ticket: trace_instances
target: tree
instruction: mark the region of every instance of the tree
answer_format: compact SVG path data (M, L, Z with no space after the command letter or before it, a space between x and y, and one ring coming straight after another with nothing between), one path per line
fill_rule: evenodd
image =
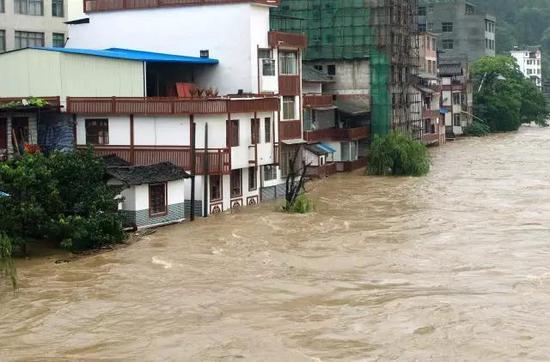
M61 246L71 250L80 250L100 247L107 244L121 241L124 237L121 220L118 212L117 190L109 188L104 181L104 165L101 159L93 156L92 150L83 152L55 153L48 156L41 154L25 154L21 157L0 165L0 189L10 196L0 198L0 218L4 225L3 231L15 247L22 246L29 239L47 239L59 242Z
M472 65L471 73L474 80L474 109L477 117L485 121L492 132L505 132L517 130L522 123L535 122L540 125L545 125L548 114L546 110L546 104L543 94L532 82L524 77L514 59L509 56L498 56L494 57L485 57L479 60Z

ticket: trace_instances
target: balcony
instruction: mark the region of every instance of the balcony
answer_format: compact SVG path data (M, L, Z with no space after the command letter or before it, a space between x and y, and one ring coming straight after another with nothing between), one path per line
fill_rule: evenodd
M301 80L299 75L280 75L279 78L279 94L286 96L295 96L300 95L301 91Z
M440 143L439 136L437 133L424 133L422 136L422 142L426 145L432 145Z
M337 164L337 168L338 172L351 172L358 169L368 166L368 162L367 158L365 158L361 157L354 161L346 161L338 162Z
M434 120L438 118L440 114L439 111L440 110L435 110L424 108L422 110L422 119L432 119Z
M278 124L280 125L279 131L280 129L279 139L281 140L302 139L302 125L300 120L295 120L293 121L282 121Z
M333 162L329 163L322 166L318 166L314 167L312 166L307 169L307 176L314 178L325 178L337 173L337 164Z
M84 13L117 10L124 10L167 7L186 6L209 5L240 3L246 2L267 5L278 6L281 0L84 0Z
M333 96L331 95L325 95L307 94L309 95L304 95L303 98L304 107L329 107L333 106Z
M96 145L94 148L94 153L99 156L115 155L135 165L150 165L162 162L170 162L182 168L187 171L191 171L191 149L187 146L122 146ZM227 149L209 149L207 154L208 168L208 174L214 175L229 174L231 169L230 151ZM196 170L196 174L201 175L205 174L205 153L204 149L197 149L195 153ZM79 149L86 149L87 146L78 146Z
M268 34L268 44L272 47L277 48L281 47L290 48L305 49L307 46L307 38L305 35L296 33L289 33L274 31L270 31Z
M280 106L279 98L273 97L243 98L150 98L100 97L67 97L67 112L78 114L123 114L146 115L170 115L193 114L219 114L238 113L267 112L278 111Z
M360 127L347 129L333 128L329 128L311 131L304 131L304 138L307 142L334 141L353 141L358 140L365 139L369 137L369 126Z

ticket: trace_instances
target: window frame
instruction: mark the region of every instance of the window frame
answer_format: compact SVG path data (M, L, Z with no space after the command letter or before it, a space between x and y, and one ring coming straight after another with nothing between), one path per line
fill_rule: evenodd
M265 182L268 182L277 180L277 167L275 164L271 164L269 165L264 165L263 168L263 178ZM266 175L273 176L273 178L266 178ZM269 171L266 170L269 168Z
M266 117L265 119L264 117L264 143L272 143L272 126L271 119L270 117Z
M51 2L52 10L52 14L51 12L52 17L61 17L61 18L65 17L64 5L64 0L52 0ZM57 9L60 12L56 12Z
M63 48L65 47L65 34L63 33L52 33L52 47ZM61 37L62 41L62 45L60 46L56 46L56 37Z
M85 140L87 145L109 145L110 138L109 135L109 118L86 118L85 121ZM100 128L104 128L98 124L94 125L91 125L92 122L105 122L106 124L105 129L106 127L106 138L103 134L103 142L100 142L101 138L99 134ZM90 141L91 135L90 129L94 131L97 142ZM102 131L105 132L105 130Z
M240 145L240 121L237 119L233 119L228 121L229 130L228 131L228 147L239 147Z
M0 29L0 53L6 51L6 32L4 29ZM3 0L0 0L1 1Z
M243 192L242 173L242 169L233 169L235 170L231 170L230 177L230 197L231 199L238 198L243 196ZM238 180L239 191L238 195L234 190L235 186L234 181L237 181Z
M16 30L14 38L15 40L15 49L20 49L32 46L38 46L42 47L45 46L45 33L41 32L37 32L21 31ZM30 42L32 39L33 43L31 45ZM39 43L34 42L39 40Z
M223 200L223 179L222 175L209 175L209 194L210 202L217 202ZM212 193L214 182L213 184L213 179L217 179L219 183L219 197L213 198L213 191Z
M248 170L248 190L251 191L256 191L258 187L257 167L249 167ZM253 182L253 186L251 185ZM252 180L251 178L252 176Z
M279 50L279 71L280 75L289 76L297 76L299 73L298 66L299 68L298 61L298 52L294 51Z
M149 217L160 217L168 215L168 187L167 182L162 182L160 183L148 184L148 188L149 196L148 194L149 204ZM155 212L153 209L154 204L153 203L153 194L152 190L158 186L162 186L163 194L163 210Z
M454 23L452 22L442 22L442 32L445 33L452 33L454 30Z
M16 14L34 16L44 16L44 0L14 0L14 13ZM30 11L31 8L34 11ZM39 12L36 12L38 8Z
M454 114L453 115L453 126L456 127L461 127L461 119L460 114L456 113Z
M260 119L258 118L252 118L250 122L250 131L251 139L250 141L252 145L255 145L260 143Z
M282 116L283 120L296 120L296 97L294 96L283 96L283 101L282 99L283 105ZM288 110L286 106L290 103L289 100L292 99L292 112L291 117L287 117L291 114L287 114Z
M442 42L442 49L446 50L450 50L454 49L454 40L452 39L443 39Z

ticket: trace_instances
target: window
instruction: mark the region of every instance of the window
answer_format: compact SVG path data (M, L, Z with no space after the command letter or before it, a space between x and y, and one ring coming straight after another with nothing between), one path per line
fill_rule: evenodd
M432 44L432 50L437 50L436 39L437 38L431 38Z
M217 201L222 200L222 176L220 175L211 175L210 177L209 175L210 191L210 200L213 201Z
M65 38L64 34L60 33L53 33L53 47L63 48L65 44Z
M264 179L265 181L269 181L276 180L277 178L277 170L275 165L264 165L263 168Z
M461 93L453 93L453 104L456 105L461 104Z
M88 144L105 145L109 144L109 136L108 119L85 119L86 139L86 143Z
M333 76L337 75L336 74L336 66L333 64L329 65L327 65L327 74Z
M418 9L418 16L426 16L427 14L427 10L426 6L420 6Z
M258 56L260 60L262 69L262 75L265 76L275 76L275 61L272 57L272 53L270 49L259 49L258 52Z
M44 46L44 33L32 32L15 31L15 48L17 49L34 46L38 46L40 47Z
M453 23L451 22L445 22L443 23L442 24L442 31L445 32L453 32Z
M260 143L260 120L258 119L251 119L251 144L256 144Z
M460 114L454 114L454 126L459 127L461 126L461 121Z
M444 39L442 42L442 48L445 49L449 50L454 48L454 40L450 39Z
M294 120L295 118L295 97L293 96L284 96L283 99L283 119L286 120Z
M248 170L248 183L249 191L253 191L257 189L257 169L254 167L250 167Z
M0 0L0 13L4 13L5 11L5 2L4 0Z
M264 142L267 143L271 143L272 138L271 135L271 119L269 118L265 118L264 121Z
M64 17L64 5L63 0L52 0L52 16L55 17Z
M322 72L323 70L323 65L314 65L314 69L315 69Z
M430 119L426 119L425 121L424 119L424 133L432 133L430 132L431 126L431 121Z
M230 176L231 198L239 197L242 196L242 174L241 169L235 169L237 170L232 170Z
M475 10L473 5L466 4L465 10L465 14L468 15L473 15Z
M358 159L358 146L357 141L353 141L351 142L342 142L340 143L341 149L341 160L345 162L348 161L353 161Z
M161 183L157 184L153 184L149 185L149 212L150 216L159 216L166 215L168 210L167 209L166 183Z
M5 30L0 30L0 52L2 52L6 50L5 32Z
M15 0L14 3L15 9L15 13L18 14L41 16L43 15L43 0Z
M293 52L284 51L280 51L279 55L280 69L280 73L283 75L298 75L297 64L297 53Z
M427 27L426 23L421 23L419 24L418 25L418 32L422 33L427 31Z
M228 136L230 137L227 142L229 147L238 147L240 143L239 140L240 140L239 133L239 120L231 120L230 123L229 130L229 134Z

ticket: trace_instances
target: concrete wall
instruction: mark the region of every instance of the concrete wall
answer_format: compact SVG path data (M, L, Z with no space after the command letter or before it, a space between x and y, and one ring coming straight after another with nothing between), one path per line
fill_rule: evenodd
M0 55L0 69L10 69L0 72L0 97L56 96L60 96L63 104L68 96L106 96L144 96L143 67L141 62L105 58L62 53L35 49L26 49Z
M64 17L52 17L52 0L43 0L43 16L38 16L15 14L14 4L14 0L4 0L5 12L0 13L0 30L5 30L6 42L6 50L11 50L15 49L15 31L37 32L44 33L45 45L51 47L53 44L53 33L63 33L67 38L68 28L64 23L67 19L68 7L68 0L64 1Z
M334 81L333 83L327 83L324 88L326 94L345 94L350 95L355 94L359 94L363 95L370 94L370 62L367 60L340 60L336 61L312 61L307 63L313 65L322 66L325 73L328 65L335 65L336 73L333 77Z
M218 88L221 94L236 93L239 88L247 92L258 92L257 61L257 47L267 48L267 33L269 29L269 7L250 4L219 5L175 7L126 11L101 12L89 14L90 24L71 25L68 47L101 49L112 47L128 48L193 56L199 56L201 50L210 50L210 57L221 60L219 65L197 74L197 83Z

